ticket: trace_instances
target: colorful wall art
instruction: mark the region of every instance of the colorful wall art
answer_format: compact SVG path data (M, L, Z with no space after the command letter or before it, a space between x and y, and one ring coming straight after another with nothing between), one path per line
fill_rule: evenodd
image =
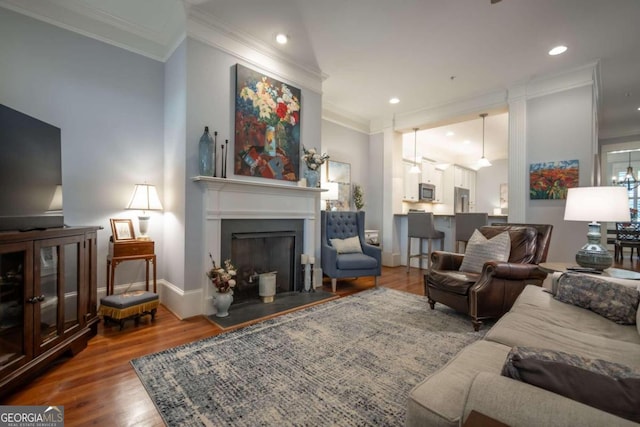
M579 160L536 163L530 164L530 199L566 199L569 188L577 187L579 183Z
M236 175L252 176L291 181L299 181L300 151L301 90L238 64L236 70L235 122L234 171Z

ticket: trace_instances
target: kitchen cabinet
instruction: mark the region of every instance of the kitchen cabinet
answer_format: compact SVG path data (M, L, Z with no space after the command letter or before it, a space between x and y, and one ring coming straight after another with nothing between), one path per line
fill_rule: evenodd
M454 165L454 186L467 189L471 189L472 182L475 184L476 172L465 168L460 166Z
M471 170L454 164L454 187L458 187L470 190L469 191L469 209L472 213L475 211L476 185L476 171Z
M444 187L443 186L443 170L437 169L434 163L426 161L422 161L422 176L421 178L423 183L429 183L434 185L436 189L434 202L440 203L443 202Z
M414 166L413 162L407 161L403 161L403 173L404 189L403 200L408 201L415 202L419 202L419 186L421 175L408 172Z

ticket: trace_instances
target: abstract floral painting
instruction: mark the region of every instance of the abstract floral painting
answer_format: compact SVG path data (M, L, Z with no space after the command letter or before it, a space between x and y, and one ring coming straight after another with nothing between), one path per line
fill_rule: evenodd
M236 175L252 176L291 181L299 181L300 149L301 90L238 64L236 70L235 122L234 171Z
M530 165L530 199L566 199L569 188L577 187L579 183L579 160L569 160L567 161L534 163Z

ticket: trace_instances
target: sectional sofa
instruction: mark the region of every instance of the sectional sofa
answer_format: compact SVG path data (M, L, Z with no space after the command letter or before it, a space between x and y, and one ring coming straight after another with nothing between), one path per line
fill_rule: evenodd
M510 426L638 426L640 421L640 339L639 282L606 278L598 275L554 274L548 289L531 285L526 287L513 306L486 334L483 339L468 346L446 365L420 383L410 392L406 426L464 426L472 411Z

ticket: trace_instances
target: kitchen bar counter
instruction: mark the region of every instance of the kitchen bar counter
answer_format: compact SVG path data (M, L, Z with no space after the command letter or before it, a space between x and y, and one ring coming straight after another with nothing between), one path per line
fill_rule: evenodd
M435 225L435 229L445 232L444 245L444 251L453 251L455 247L455 214L442 214L434 213ZM396 239L399 243L400 261L400 265L406 265L407 261L407 240L408 236L407 223L407 213L394 214L394 228L398 234ZM507 215L488 215L489 224L496 223L507 223ZM412 239L412 254L418 252L419 239ZM439 250L440 241L432 240L432 250ZM411 259L411 267L418 267L419 259ZM423 251L427 252L427 241L423 241Z

